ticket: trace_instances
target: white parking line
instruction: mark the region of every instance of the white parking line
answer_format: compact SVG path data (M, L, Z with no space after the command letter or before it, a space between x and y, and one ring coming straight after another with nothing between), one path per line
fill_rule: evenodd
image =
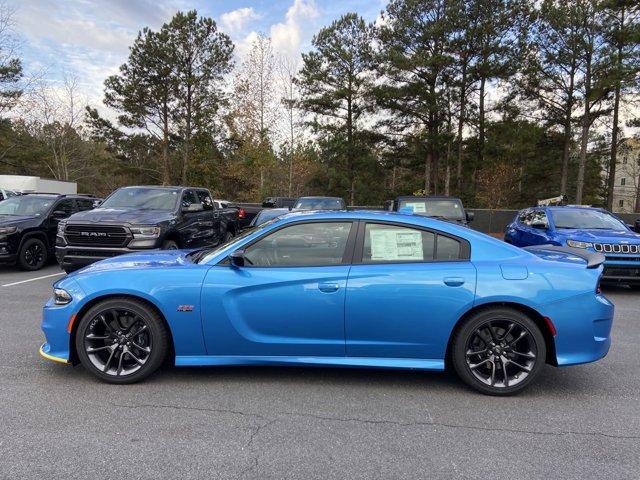
M61 273L57 273L39 277L29 279L21 281L5 284L1 286L3 287L8 287L33 281L35 281L39 280L53 277L62 275L66 274L63 272L59 272Z

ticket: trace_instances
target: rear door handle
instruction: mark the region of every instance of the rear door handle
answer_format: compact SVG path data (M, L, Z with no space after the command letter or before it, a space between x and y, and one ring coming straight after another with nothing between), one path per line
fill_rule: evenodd
M463 285L465 282L464 278L458 277L445 277L443 281L448 286L456 287L459 286Z
M323 292L327 293L331 293L336 291L340 288L338 283L319 283L318 285L318 289Z

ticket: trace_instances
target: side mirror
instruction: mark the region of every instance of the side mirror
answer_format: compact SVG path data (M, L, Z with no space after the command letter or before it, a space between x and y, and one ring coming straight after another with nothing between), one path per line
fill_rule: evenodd
M471 222L474 220L475 216L475 212L466 211L466 218L467 222Z
M548 228L548 224L544 222L532 222L530 225L532 228L545 230Z
M93 203L93 208L97 208L98 207L102 204L102 200L94 200Z
M67 212L61 210L57 210L52 212L52 217L55 219L63 219L68 217L69 216Z
M204 210L204 208L202 204L198 203L194 203L182 208L183 213L191 213L200 212Z
M241 249L233 252L229 255L230 263L232 267L239 268L244 267L245 263L244 252L245 251Z

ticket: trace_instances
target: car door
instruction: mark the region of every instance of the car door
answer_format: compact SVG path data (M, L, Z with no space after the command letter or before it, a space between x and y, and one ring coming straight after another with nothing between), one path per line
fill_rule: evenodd
M200 234L200 223L201 219L200 214L202 210L198 210L199 200L194 190L185 190L182 195L181 202L181 221L179 227L182 248L195 248L202 245Z
M216 245L221 242L221 217L219 209L216 208L210 194L207 190L196 190L196 194L199 202L203 206L203 210L199 214L199 243L202 245Z
M425 359L441 359L450 333L454 325L466 310L472 306L475 297L476 269L470 261L470 247L467 241L441 232L389 222L361 222L357 238L353 264L348 279L345 309L346 354L350 357L416 358Z
M355 236L352 221L316 221L290 224L267 234L247 247L244 252L245 266L240 268L229 265L228 261L211 268L204 281L202 292L203 326L207 350L210 355L273 356L345 356L344 319L345 290Z

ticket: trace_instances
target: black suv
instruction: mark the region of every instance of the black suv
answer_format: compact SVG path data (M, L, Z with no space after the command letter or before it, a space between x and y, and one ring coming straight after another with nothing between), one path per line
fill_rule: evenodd
M9 264L16 264L24 270L37 270L43 267L49 258L53 257L57 230L59 222L77 212L93 209L100 200L95 197L79 195L41 194L31 193L18 196L10 197L0 203L0 263Z
M114 192L97 208L89 212L81 212L60 223L56 243L56 256L60 265L65 271L70 272L99 260L146 249L187 249L215 245L230 240L238 231L238 208L220 208L214 203L209 191L203 188L155 186L121 187Z

